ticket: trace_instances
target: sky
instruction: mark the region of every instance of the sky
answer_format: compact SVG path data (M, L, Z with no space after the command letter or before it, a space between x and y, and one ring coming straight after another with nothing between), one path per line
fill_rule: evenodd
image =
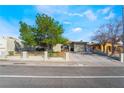
M35 25L35 17L37 13L44 13L52 17L57 21L58 21L63 25L64 31L63 36L67 38L72 41L81 41L79 40L87 41L91 41L91 38L96 30L97 30L99 26L108 22L109 22L114 19L117 18L121 19L122 17L122 6L113 6L105 5L107 6L101 5L97 6L85 5L55 5L57 6L49 5L45 6L45 5L40 6L36 6L22 5L9 5L3 6L1 4L0 9L0 36L12 36L18 38L19 36L19 21L23 21L30 25Z

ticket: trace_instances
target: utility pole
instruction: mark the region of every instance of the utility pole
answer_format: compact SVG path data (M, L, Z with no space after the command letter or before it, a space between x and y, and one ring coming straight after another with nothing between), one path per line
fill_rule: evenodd
M122 38L123 46L122 44L123 50L123 52L121 54L121 62L124 62L124 4L122 7L122 23L123 29Z

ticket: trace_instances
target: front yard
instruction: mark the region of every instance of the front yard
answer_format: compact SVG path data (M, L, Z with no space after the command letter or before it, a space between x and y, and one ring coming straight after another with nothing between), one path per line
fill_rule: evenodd
M48 57L65 57L65 52L48 52Z
M65 52L47 52L47 55L45 55L45 52L35 51L31 51L33 52L26 52L25 58L23 52L16 52L14 53L10 52L9 55L2 59L0 59L1 60L10 60L17 61L15 60L20 61L18 60L22 61L26 61L24 60L31 61L59 61L57 62L61 61L60 62L66 61L66 60L65 56L66 58L65 54L66 56Z

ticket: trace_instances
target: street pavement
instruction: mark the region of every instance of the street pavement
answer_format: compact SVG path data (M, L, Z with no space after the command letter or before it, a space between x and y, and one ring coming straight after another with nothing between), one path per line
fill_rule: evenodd
M89 55L83 55L75 53L70 53L69 56L70 61L61 62L60 60L56 60L56 62L52 61L53 62L34 61L24 61L26 60L21 61L15 60L16 61L8 60L1 60L0 63L0 87L3 87L8 88L6 87L13 88L11 87L18 88L64 88L124 88L124 63L119 62L121 61L114 60L110 58L93 54Z
M48 88L124 88L124 67L86 67L82 67L76 66L78 67L62 66L61 67L55 66L24 66L4 65L0 65L0 87L9 88Z

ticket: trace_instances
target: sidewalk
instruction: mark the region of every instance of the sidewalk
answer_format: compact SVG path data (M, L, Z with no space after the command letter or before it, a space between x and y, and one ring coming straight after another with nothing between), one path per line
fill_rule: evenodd
M65 62L67 60L65 58L59 57L48 57L45 61L43 57L44 56L30 56L26 58L22 58L19 56L9 56L5 58L0 58L0 62L1 60L5 61L3 60L8 61L23 61L21 62L27 61L25 62L29 61L38 62L42 62L46 61L51 62L57 61L58 62Z
M47 62L43 61L12 61L2 60L4 61L0 61L0 65L4 66L7 65L21 66L82 66L77 63L75 62L68 62L64 61L66 62L51 61L45 61Z
M124 63L119 62L121 63L112 62L114 63L108 63L104 62L106 63L102 62L103 63L99 62L100 63L94 62L87 62L89 61L85 62L84 61L80 62L78 62L74 61L72 62L68 61L70 62L63 61L65 62L51 61L52 62L48 61L44 62L46 61L12 61L2 60L4 61L0 61L0 66L12 65L15 66L65 66L72 67L70 66L83 67L124 67Z

